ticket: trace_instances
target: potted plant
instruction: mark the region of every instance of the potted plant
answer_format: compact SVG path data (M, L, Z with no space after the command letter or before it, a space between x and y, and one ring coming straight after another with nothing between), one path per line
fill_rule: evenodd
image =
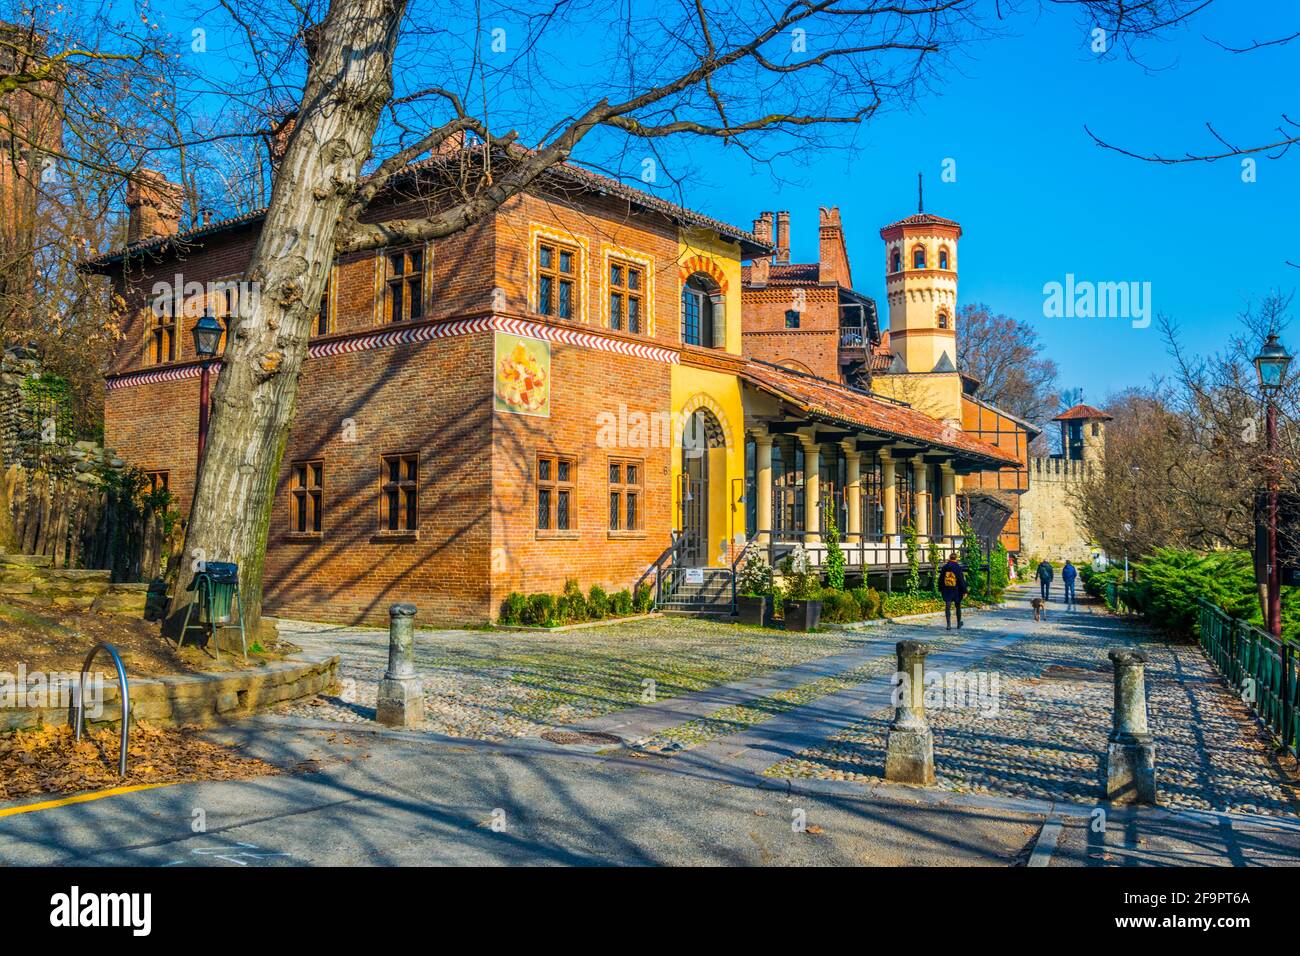
M767 626L771 620L773 570L761 556L755 555L747 559L737 578L737 605L736 612L739 622L761 626Z
M820 592L820 577L811 567L810 559L802 547L796 546L789 559L789 579L784 606L785 629L795 631L812 631L819 625L822 603L818 596Z

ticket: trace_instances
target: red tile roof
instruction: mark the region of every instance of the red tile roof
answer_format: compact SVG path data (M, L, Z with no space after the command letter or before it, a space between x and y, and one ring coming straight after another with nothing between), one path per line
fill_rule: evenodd
M820 263L807 263L779 264L773 263L769 269L769 284L814 284L820 282ZM749 284L751 280L751 267L745 265L742 269L742 284Z
M906 217L881 228L882 234L887 231L901 226L938 225L960 228L959 224L954 220L928 213L917 213Z
M743 379L807 413L862 429L881 436L933 447L942 451L950 451L995 467L1019 465L1019 461L1013 454L968 436L962 431L904 405L877 398L840 384L756 360L749 360L739 373Z
M1102 410L1085 404L1078 404L1057 416L1052 420L1057 421L1084 420L1097 420L1110 421L1114 418Z
M743 257L772 251L772 245L749 232L627 185L616 179L596 173L571 163L563 163L549 169L545 177L551 182L572 185L592 192L616 195L644 209L657 212L676 222L712 229L724 237L741 244ZM159 252L174 244L192 243L234 228L259 222L265 217L267 206L237 216L191 229L170 237L155 237L83 260L79 266L85 271L97 272L130 256L148 251ZM449 162L445 154L410 163L402 175L414 174L427 169L434 169Z

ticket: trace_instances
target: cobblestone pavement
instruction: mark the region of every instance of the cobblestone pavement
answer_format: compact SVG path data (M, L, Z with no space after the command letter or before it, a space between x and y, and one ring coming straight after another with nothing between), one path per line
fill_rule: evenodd
M1104 756L1111 722L1112 688L1108 650L1122 646L1136 647L1147 655L1149 721L1155 738L1160 803L1169 807L1280 815L1300 813L1294 768L1277 763L1272 742L1243 703L1226 689L1197 645L1168 642L1151 629L1106 614L1097 605L1083 605L1071 615L1055 604L1034 635L983 660L968 677L983 671L986 689L996 679L998 693L984 700L948 700L959 706L931 707L928 713L935 736L935 759L939 786L954 791L1081 801L1100 800L1104 792ZM883 773L885 736L892 711L886 707L828 742L769 768L766 775L877 782ZM1007 614L1026 613L1013 603Z
M843 652L868 647L879 638L873 631L801 634L683 618L660 618L551 634L482 630L418 630L415 659L426 690L426 730L446 735L491 740L537 735L549 727L568 725L642 704L760 675ZM283 705L275 713L353 723L373 721L378 682L388 662L386 631L281 620L281 637L305 648L340 654L341 693Z
M676 725L643 740L631 741L638 750L669 755L742 732L766 723L772 719L877 678L891 675L897 666L892 645L881 645L879 655L868 662L834 674L720 708L700 718ZM937 652L960 646L974 631L953 631L946 638L930 641L932 650ZM897 637L896 629L890 630Z

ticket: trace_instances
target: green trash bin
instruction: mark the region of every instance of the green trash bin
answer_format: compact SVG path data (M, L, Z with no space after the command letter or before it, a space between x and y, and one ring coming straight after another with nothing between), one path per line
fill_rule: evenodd
M186 589L196 595L188 607L178 646L183 646L188 632L192 629L208 632L215 654L220 655L216 632L227 628L239 630L243 657L247 660L247 649L239 586L238 567L234 562L209 562L193 577ZM197 622L191 623L196 607L198 611Z

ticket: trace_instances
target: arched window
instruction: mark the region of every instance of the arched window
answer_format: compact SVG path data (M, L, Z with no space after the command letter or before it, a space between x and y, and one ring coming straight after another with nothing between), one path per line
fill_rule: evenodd
M949 256L947 248L941 248L938 257L938 267L943 270L947 270L949 267Z
M914 246L912 251L913 265L913 269L922 269L926 268L926 255L924 246L918 244Z
M946 311L940 311L938 314L938 327L941 329L948 329L952 327L949 315Z
M715 281L700 272L690 276L682 290L682 339L684 343L714 348L717 344L715 333L715 306L720 306L720 291Z
M891 269L892 272L898 272L902 271L902 255L900 250L895 249L892 256Z

